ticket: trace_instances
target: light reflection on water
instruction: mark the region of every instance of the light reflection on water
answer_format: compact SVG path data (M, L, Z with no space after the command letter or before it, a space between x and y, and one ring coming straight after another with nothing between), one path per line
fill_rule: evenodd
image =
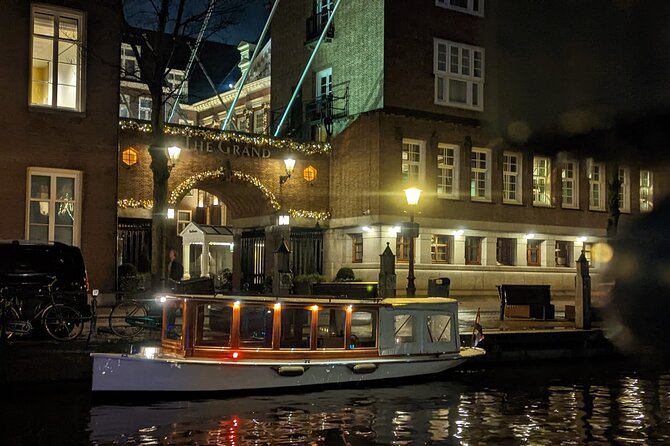
M454 372L438 380L394 387L338 389L292 394L238 397L221 399L143 403L91 405L87 392L23 394L3 399L14 409L3 437L3 444L125 444L320 445L567 445L640 445L670 444L670 369L666 366L660 371L638 372L647 369L646 365L607 362L589 365L553 363L500 367L488 370Z

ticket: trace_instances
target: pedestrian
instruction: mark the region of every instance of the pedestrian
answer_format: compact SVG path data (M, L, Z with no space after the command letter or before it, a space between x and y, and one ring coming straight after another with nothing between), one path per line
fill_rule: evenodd
M181 281L184 272L182 264L177 260L177 253L175 249L170 249L168 254L169 258L168 271L168 281L171 289L174 289L175 284Z

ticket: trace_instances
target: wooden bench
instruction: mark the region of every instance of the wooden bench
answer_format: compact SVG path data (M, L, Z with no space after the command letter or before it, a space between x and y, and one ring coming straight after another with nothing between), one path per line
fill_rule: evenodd
M555 309L551 301L550 285L527 285L505 284L497 286L500 299L500 320L507 318L524 318L548 320L549 319L554 319Z

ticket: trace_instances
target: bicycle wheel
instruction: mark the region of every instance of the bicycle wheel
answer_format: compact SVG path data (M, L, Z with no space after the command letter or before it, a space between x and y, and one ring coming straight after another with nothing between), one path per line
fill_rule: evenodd
M48 307L44 312L42 318L43 325L47 333L53 338L60 341L68 341L76 338L83 332L83 319L80 313L75 309L66 305L56 304Z
M4 327L6 334L7 339L11 338L14 334L12 327L14 327L16 323L20 322L20 318L18 313L16 309L11 306L7 306L4 311L5 311L4 320L3 322L2 315L0 312L0 334L3 328L3 323L6 322L6 327Z
M127 302L122 302L113 307L109 317L109 325L112 332L119 337L128 338L138 335L146 328L141 324L140 319L146 317L148 313L144 305L134 301Z

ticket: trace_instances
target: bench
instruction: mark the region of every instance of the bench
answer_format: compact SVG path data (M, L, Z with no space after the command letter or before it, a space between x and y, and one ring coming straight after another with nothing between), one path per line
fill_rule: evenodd
M526 285L505 284L497 286L500 299L500 320L507 318L526 318L547 320L554 319L555 309L551 301L550 285Z

